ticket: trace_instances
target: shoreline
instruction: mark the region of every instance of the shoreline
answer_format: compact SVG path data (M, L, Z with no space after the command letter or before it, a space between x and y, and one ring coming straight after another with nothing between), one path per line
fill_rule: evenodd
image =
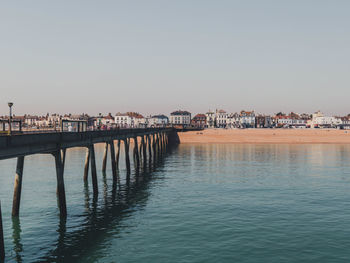
M201 131L178 132L181 144L350 144L350 130L322 129L222 129L216 128L218 129L208 129Z

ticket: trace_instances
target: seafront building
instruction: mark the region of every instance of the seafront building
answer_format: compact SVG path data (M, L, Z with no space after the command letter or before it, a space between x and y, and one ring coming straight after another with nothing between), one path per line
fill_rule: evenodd
M146 119L140 114L136 112L127 112L125 113L117 113L114 117L114 122L116 125L116 127L125 128L131 128L142 127L146 126Z
M241 111L240 116L240 121L242 128L254 128L255 126L255 112L253 111Z
M181 125L185 127L188 126L190 126L191 122L191 113L187 111L179 110L177 111L175 111L170 114L170 124L177 125Z
M169 122L169 118L165 115L161 114L157 115L154 115L148 118L148 120L146 122L148 127L163 127L167 126Z
M334 128L337 126L342 124L342 120L343 119L329 116L324 116L324 114L319 111L312 114L312 118L313 119L309 120L309 124L310 128Z
M216 124L215 121L216 123L215 118L215 112L214 112L210 110L205 114L206 116L206 128L214 128Z
M206 114L198 113L192 119L189 111L178 110L171 113L169 118L164 114L151 115L146 117L139 113L135 112L117 113L113 116L111 112L104 116L101 112L96 116L90 116L86 114L67 114L63 115L57 114L48 114L41 116L26 114L22 116L13 115L12 120L17 123L20 123L23 130L48 129L58 130L62 121L85 122L89 130L99 129L130 128L157 127L164 127L169 125L186 127L207 128L224 128L228 129L249 128L327 128L350 129L350 114L346 116L325 116L322 112L318 111L312 114L303 113L299 114L293 112L286 114L279 112L273 116L262 114L256 114L255 111L247 111L243 110L238 113L228 113L223 109L213 111L209 110ZM8 120L9 116L0 116L0 119Z
M260 114L255 117L255 128L271 128L275 125L274 124L272 117L268 115L264 115Z
M207 124L207 119L205 114L198 114L196 115L195 115L191 122L191 126L198 128L205 128Z

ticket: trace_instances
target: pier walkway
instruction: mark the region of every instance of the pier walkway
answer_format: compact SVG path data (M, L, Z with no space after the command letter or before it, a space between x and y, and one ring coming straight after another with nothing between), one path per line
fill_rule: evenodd
M83 147L87 148L84 170L83 180L87 182L90 169L94 196L98 196L97 173L94 144L99 143L104 143L105 147L102 165L102 172L106 171L107 156L110 155L112 168L113 180L118 181L118 176L119 158L121 147L121 142L123 142L124 147L127 176L131 172L129 151L130 145L130 141L133 140L133 155L135 170L137 171L142 168L157 162L167 150L169 147L179 144L179 139L176 128L135 128L133 129L120 129L104 131L67 132L31 133L16 134L9 136L0 136L0 160L13 158L17 158L17 165L15 174L12 213L13 217L19 217L23 172L24 162L25 156L36 154L51 154L55 160L57 183L57 191L58 207L61 217L66 218L67 214L65 189L64 182L64 170L66 154L66 149L77 147ZM4 261L5 255L3 231L1 216L1 202L0 205L0 262ZM2 174L0 169L0 176L8 176Z

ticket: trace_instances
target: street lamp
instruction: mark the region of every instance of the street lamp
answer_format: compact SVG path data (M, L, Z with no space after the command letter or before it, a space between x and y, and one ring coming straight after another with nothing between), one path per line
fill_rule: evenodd
M8 102L9 110L9 134L11 134L11 130L12 116L12 108L13 104L12 102Z

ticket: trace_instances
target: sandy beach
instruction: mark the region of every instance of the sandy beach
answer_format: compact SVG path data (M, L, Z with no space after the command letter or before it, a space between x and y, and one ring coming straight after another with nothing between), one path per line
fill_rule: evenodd
M318 129L207 129L202 131L185 132L179 133L181 143L248 143L246 144L255 143L289 144L350 144L350 130Z

